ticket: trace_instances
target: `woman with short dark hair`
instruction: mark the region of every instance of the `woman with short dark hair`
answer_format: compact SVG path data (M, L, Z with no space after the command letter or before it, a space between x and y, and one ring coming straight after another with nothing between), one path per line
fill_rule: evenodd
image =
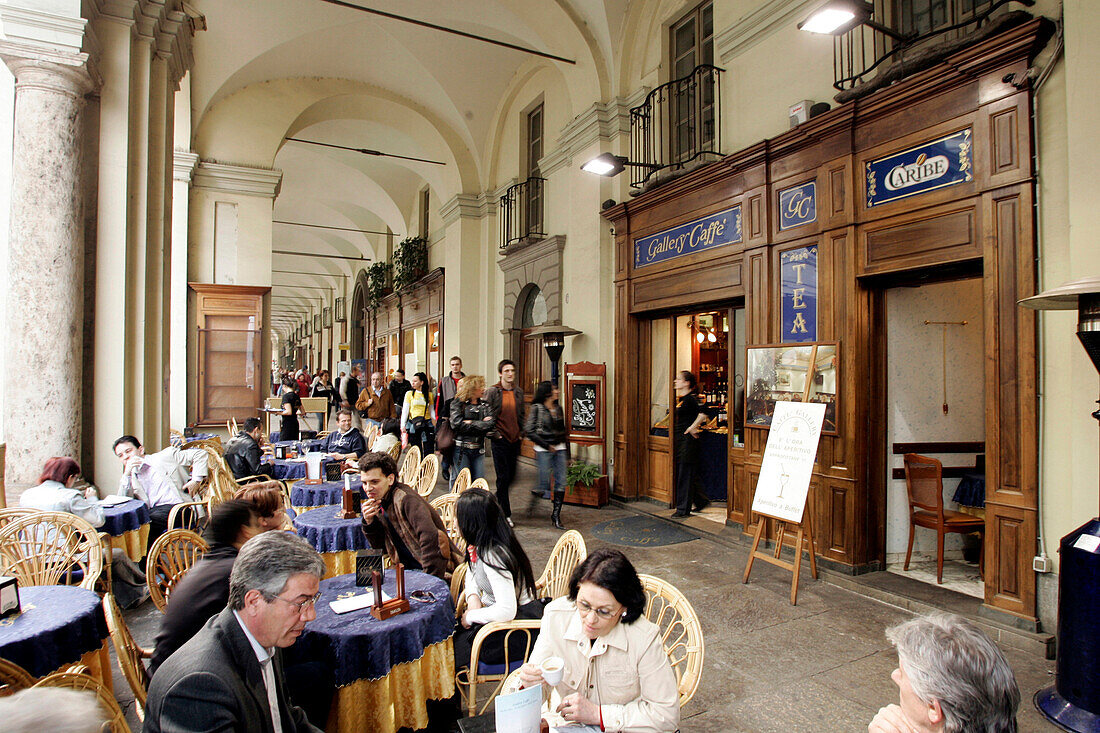
M560 517L565 495L568 448L563 414L559 402L559 389L549 381L542 381L536 387L525 427L527 436L534 444L538 470L538 482L537 491L529 506L529 516L533 514L539 496L550 498L550 475L554 476L553 507L550 520L556 529L564 530Z
M528 663L520 668L519 676L525 688L544 683L541 663L554 656L564 660L562 681L555 687L563 699L557 710L567 721L599 727L603 730L636 733L669 733L680 728L679 696L676 677L664 647L660 629L643 615L647 598L635 568L622 552L610 548L593 551L570 577L569 596L551 601L544 613L540 633Z

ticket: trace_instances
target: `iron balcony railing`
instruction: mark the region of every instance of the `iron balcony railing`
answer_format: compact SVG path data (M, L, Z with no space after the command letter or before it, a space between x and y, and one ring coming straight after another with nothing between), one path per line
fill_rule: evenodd
M543 215L543 208L545 189L545 179L538 177L531 177L510 187L500 199L501 225L500 251L504 251L519 242L535 237L545 237Z
M631 161L643 165L631 167L631 187L641 188L653 174L662 169L681 166L707 153L720 154L720 75L723 70L711 65L699 65L686 76L661 85L648 94L644 103L630 110L631 140Z

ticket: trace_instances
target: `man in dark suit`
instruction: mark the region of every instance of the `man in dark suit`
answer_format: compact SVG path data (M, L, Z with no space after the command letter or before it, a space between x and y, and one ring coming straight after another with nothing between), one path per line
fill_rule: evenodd
M324 566L319 554L298 536L283 532L268 532L248 540L240 550L231 575L228 607L206 624L200 632L167 659L157 671L150 683L144 727L145 733L169 733L197 731L257 731L265 733L321 733L309 723L304 712L289 702L279 649L294 644L307 622L316 618L314 607Z

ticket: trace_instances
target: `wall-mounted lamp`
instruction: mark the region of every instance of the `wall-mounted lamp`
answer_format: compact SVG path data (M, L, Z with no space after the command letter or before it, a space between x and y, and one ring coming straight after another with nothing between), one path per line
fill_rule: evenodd
M551 381L553 385L558 385L558 364L564 347L565 337L581 334L579 330L558 324L547 324L532 329L524 336L528 338L542 336L543 345L551 362Z
M831 0L821 6L806 20L797 25L800 30L818 34L841 35L859 25L865 25L898 41L905 41L911 38L872 20L873 8L871 3L860 0Z
M583 171L607 177L612 177L624 171L627 166L657 169L658 165L646 163L637 163L630 161L624 156L620 156L609 153L604 153L580 166Z

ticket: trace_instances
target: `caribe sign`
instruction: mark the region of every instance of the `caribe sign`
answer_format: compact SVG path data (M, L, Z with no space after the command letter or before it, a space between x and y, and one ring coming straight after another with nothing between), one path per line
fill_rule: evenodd
M634 267L637 268L678 257L696 253L703 250L742 241L741 220L741 206L739 204L733 207L656 234L634 240Z
M971 141L971 129L966 129L902 152L866 163L867 206L871 207L921 193L972 180Z

